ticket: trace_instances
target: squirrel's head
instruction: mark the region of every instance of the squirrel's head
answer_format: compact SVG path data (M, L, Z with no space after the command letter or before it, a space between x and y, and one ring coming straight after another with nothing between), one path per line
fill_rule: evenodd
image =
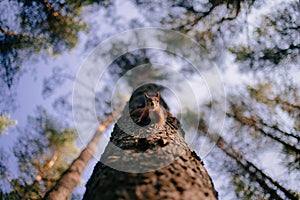
M148 107L152 110L156 110L154 109L159 108L160 94L158 91L155 96L150 96L146 93L144 93L144 97L146 102L147 107Z

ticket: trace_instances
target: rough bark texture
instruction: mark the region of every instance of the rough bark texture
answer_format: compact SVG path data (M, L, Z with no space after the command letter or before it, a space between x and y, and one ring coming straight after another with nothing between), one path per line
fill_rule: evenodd
M91 160L97 149L98 145L101 135L106 129L113 121L113 116L115 113L109 116L98 128L93 137L89 143L86 148L83 149L79 156L75 159L67 170L63 173L61 177L57 182L45 195L43 199L48 200L65 200L69 199L74 189L77 187L81 180L81 176L83 172L90 160Z
M115 125L110 141L101 157L100 161L95 167L93 173L86 186L86 191L83 199L111 199L115 200L154 199L182 199L187 200L217 199L217 195L212 182L200 159L195 152L191 151L182 136L183 132L177 119L171 116L167 119L167 123L162 127L155 127L151 126L141 127L132 122L129 111L125 109L122 116Z

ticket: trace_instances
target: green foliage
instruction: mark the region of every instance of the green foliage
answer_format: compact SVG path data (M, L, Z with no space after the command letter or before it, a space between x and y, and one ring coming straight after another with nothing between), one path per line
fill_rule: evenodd
M238 198L241 199L252 199L263 200L268 199L264 194L263 196L262 191L259 191L257 187L255 188L253 188L254 183L250 184L249 183L249 177L243 177L243 174L236 174L232 176L232 183L235 187L235 190Z
M300 53L300 45L299 40L295 39L300 37L299 26L296 15L299 13L299 1L295 1L283 2L273 10L270 14L263 16L258 27L254 28L252 32L248 33L252 37L248 38L247 44L243 44L235 46L229 47L229 51L236 55L236 61L247 64L245 67L256 70L260 68L274 67L280 67L281 63L286 60L291 64L295 64L298 62Z
M12 19L7 19L6 17L7 13L1 13L0 18L0 62L2 66L0 69L0 79L9 88L16 82L22 69L21 66L24 60L29 58L34 54L39 53L51 55L57 55L76 46L78 39L79 32L88 30L87 26L81 15L82 7L100 1L61 1L59 2L50 0L48 1L40 1L36 0L32 1L22 0L9 0L8 3L10 8L16 8L6 12L12 12Z
M3 113L5 114L0 115L0 135L3 134L7 134L7 129L11 127L15 127L13 126L17 125L17 121L16 120L12 120L10 119L10 115L7 113Z
M56 148L62 145L65 145L73 141L76 137L75 130L66 128L68 129L66 129L61 131L58 131L50 127L47 127L46 132L46 137L47 137L49 141L49 145L51 146L55 146L55 148Z
M249 93L250 97L251 98L257 101L257 102L261 102L267 105L270 105L271 108L273 106L272 101L271 99L274 98L274 88L272 84L268 82L269 83L258 83L255 87L248 86L247 89Z
M236 60L239 61L243 61L251 59L253 59L253 55L255 52L253 50L246 46L240 46L237 48L229 47L228 50L232 53L236 55Z

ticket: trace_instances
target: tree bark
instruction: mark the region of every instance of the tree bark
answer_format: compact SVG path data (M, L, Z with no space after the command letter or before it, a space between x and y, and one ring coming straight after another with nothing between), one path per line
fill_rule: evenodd
M90 142L88 143L87 147L83 149L79 156L75 159L67 170L63 173L61 177L57 182L45 195L43 199L46 200L68 200L71 195L73 191L77 186L80 182L82 173L95 153L96 152L99 141L102 134L106 129L113 121L114 117L118 112L119 111L116 111L108 117L98 128Z
M87 200L92 199L121 200L147 199L151 200L158 199L185 199L194 200L217 199L217 193L215 190L211 179L203 165L203 163L196 153L190 150L183 137L184 134L177 119L172 116L168 116L166 124L162 127L155 127L151 125L144 127L140 127L133 123L128 110L124 109L123 114L115 125L109 142L100 160L95 167L93 173L86 186L86 191L83 199Z

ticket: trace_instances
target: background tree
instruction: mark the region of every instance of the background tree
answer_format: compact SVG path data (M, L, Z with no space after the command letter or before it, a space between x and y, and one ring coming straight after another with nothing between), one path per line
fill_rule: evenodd
M270 158L276 159L280 157L278 165L282 165L280 174L288 173L293 175L296 179L299 178L299 133L296 120L299 116L299 111L297 103L292 99L284 95L268 83L260 84L255 88L248 86L248 93L232 95L227 98L229 106L226 114L228 119L222 135L218 135L211 133L207 134L208 118L204 117L203 125L200 131L201 137L208 138L217 144L221 151L215 151L212 155L207 161L213 166L222 169L223 174L228 174L231 178L231 183L223 187L235 189L238 198L247 199L263 198L280 199L299 199L299 193L293 185L289 176L279 178L278 175L270 174L270 171L263 167ZM225 153L228 157L215 164L214 160L221 157ZM287 87L286 89L287 95L291 92ZM207 104L208 112L211 104ZM297 95L293 98L298 99Z
M74 189L79 185L81 178L83 172L90 161L95 154L102 134L108 127L113 121L114 117L119 114L118 110L110 114L105 121L103 121L86 147L82 150L80 154L70 165L62 174L60 178L56 182L47 192L43 198L44 199L58 199L56 200L63 199L69 199L72 194Z
M61 173L67 168L69 163L71 162L78 151L75 145L76 134L74 130L67 127L66 124L59 123L56 119L48 115L46 111L41 108L37 109L37 116L28 118L28 126L22 131L23 135L18 138L16 145L14 149L14 154L16 158L19 171L18 178L13 178L9 169L4 162L3 164L2 162L3 168L2 174L9 185L8 191L1 190L1 199L41 199L47 190L53 186L60 176Z

